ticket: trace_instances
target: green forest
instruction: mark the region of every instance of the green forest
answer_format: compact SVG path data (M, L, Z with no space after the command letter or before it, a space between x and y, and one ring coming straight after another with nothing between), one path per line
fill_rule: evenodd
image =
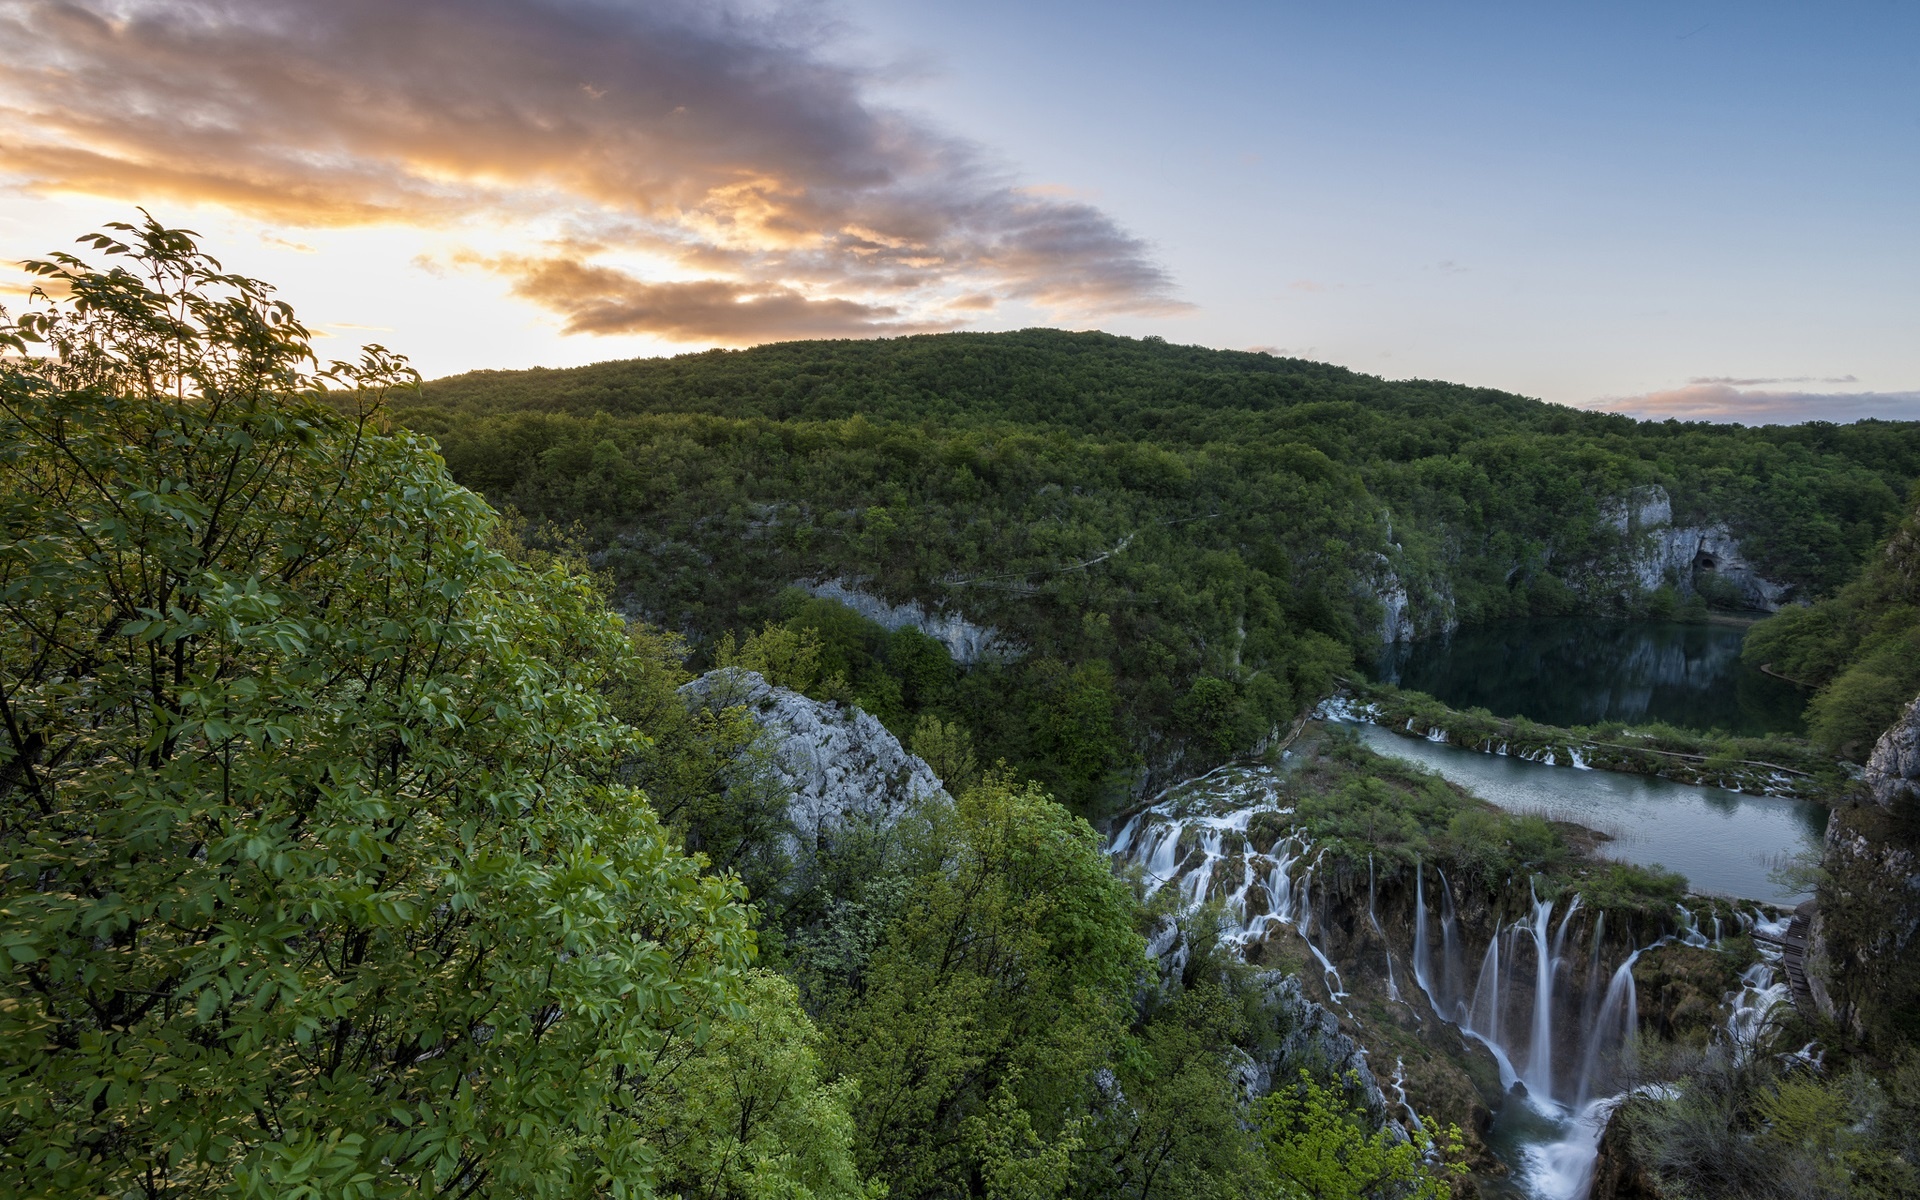
M425 383L390 350L323 365L294 310L152 219L86 238L88 252L29 264L47 290L0 323L0 726L0 942L10 967L0 1018L0 1196L951 1198L1434 1198L1467 1193L1486 1144L1448 1112L1399 1125L1268 995L1279 960L1248 964L1224 941L1225 915L1114 868L1097 829L1178 778L1266 753L1372 656L1398 595L1419 630L1530 614L1701 615L1735 594L1631 569L1647 532L1615 512L1632 489L1664 488L1676 522L1728 525L1759 570L1806 602L1756 626L1747 653L1811 687L1814 742L1856 762L1920 684L1914 497L1920 424L1652 425L1444 383L1388 381L1302 361L1055 330L794 344L556 371L475 374ZM1584 859L1567 828L1491 806L1329 733L1287 800L1354 895L1441 864L1478 891L1576 892L1629 930L1658 930L1685 891L1676 875ZM1783 1164L1864 1197L1912 1194L1915 1061L1897 1034L1811 1083L1673 1051L1699 1105L1645 1105L1644 1142L1684 1156L1716 1137L1753 1150L1754 1179ZM945 784L896 822L800 843L745 708L689 704L681 688L710 668L732 668L877 719ZM828 580L990 633L977 656L815 593ZM1189 952L1170 967L1148 940L1173 928ZM1263 1095L1245 1082L1255 1061L1282 1065Z
M1670 495L1675 523L1727 524L1760 570L1805 600L1837 593L1896 526L1920 471L1920 425L1878 422L1762 428L1629 420L1451 384L1385 381L1321 364L1102 335L1035 331L790 344L554 371L478 373L428 383L395 419L435 439L455 477L526 522L533 540L585 547L627 611L687 636L703 665L716 638L777 621L820 630L858 701L902 734L927 710L970 727L988 761L1005 759L1089 816L1112 810L1140 777L1159 784L1256 747L1379 649L1383 596L1402 588L1416 631L1531 614L1676 615L1686 604L1669 579L1647 588L1626 566L1643 535L1602 519L1630 490L1658 484ZM956 691L919 693L879 632L828 613L790 585L834 579L1000 630L1017 653L965 673ZM1738 606L1709 587L1701 598Z

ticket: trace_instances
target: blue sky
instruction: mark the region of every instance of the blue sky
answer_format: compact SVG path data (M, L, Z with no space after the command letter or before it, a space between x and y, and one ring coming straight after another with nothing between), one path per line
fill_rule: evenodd
M1198 308L1181 318L1109 324L1214 345L1268 345L1390 376L1419 375L1495 385L1572 404L1686 389L1697 379L1780 381L1690 386L1697 405L1715 388L1795 394L1905 392L1904 412L1920 417L1920 8L1920 4L1317 4L941 4L895 0L854 10L876 47L930 50L916 65L929 73L896 88L962 132L988 140L1025 176L1081 189L1150 242Z
M554 365L788 338L1053 324L1300 355L1394 378L1444 378L1625 412L1754 421L1920 415L1920 4L1038 3L850 0L838 5L682 0L374 0L0 0L0 260L38 254L139 204L202 231L236 268L270 278L343 351L370 337L411 353L429 375L476 367Z

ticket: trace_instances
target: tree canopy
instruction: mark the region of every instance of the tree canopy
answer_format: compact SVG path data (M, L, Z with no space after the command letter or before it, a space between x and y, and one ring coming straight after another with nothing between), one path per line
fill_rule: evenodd
M382 428L381 402L414 379L403 360L374 346L356 364L315 365L305 329L263 284L223 272L188 235L148 221L89 239L115 265L103 271L67 254L30 265L47 290L0 330L0 615L0 935L10 967L0 1014L0 1191L41 1195L644 1195L665 1162L655 1063L690 1052L737 1018L754 936L735 884L704 872L612 770L637 735L607 718L602 689L627 640L591 579L560 566L515 562L486 503L452 481L427 442Z

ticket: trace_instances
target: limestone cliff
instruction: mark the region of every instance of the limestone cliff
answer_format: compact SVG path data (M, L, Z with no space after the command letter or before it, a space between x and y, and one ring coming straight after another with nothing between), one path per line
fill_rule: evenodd
M801 581L795 585L817 597L838 602L891 631L910 626L943 644L956 662L967 667L989 659L1014 657L1018 651L994 627L975 624L957 612L931 610L917 602L893 604L842 579Z
M1879 739L1866 765L1863 781L1873 799L1880 807L1891 810L1920 802L1920 696L1907 706L1898 721Z
M1261 1016L1278 1040L1264 1053L1247 1056L1241 1072L1242 1085L1251 1096L1266 1095L1278 1084L1296 1079L1298 1070L1322 1071L1336 1078L1351 1075L1357 1079L1360 1096L1371 1118L1379 1123L1388 1116L1388 1102L1368 1064L1367 1050L1345 1032L1335 1014L1305 994L1300 976L1269 970L1259 977L1262 993Z
M906 752L895 737L874 717L856 708L813 700L793 690L774 686L757 673L731 668L708 672L679 689L690 704L718 708L742 706L764 733L756 752L762 754L773 785L790 794L783 848L797 867L803 870L814 854L852 827L889 828L922 800L945 793L942 783L924 761Z
M1601 519L1626 541L1626 554L1623 564L1598 564L1595 583L1630 583L1647 592L1669 583L1685 594L1701 593L1737 602L1754 611L1776 611L1787 599L1791 588L1764 577L1742 553L1739 541L1725 523L1675 525L1671 499L1663 487L1652 485L1637 488L1601 504Z
M1683 596L1703 595L1711 603L1757 611L1773 612L1792 600L1793 587L1765 577L1747 555L1727 522L1676 524L1670 494L1660 485L1647 485L1599 500L1599 538L1583 536L1536 544L1522 559L1505 564L1510 588L1546 575L1563 581L1586 609L1636 608L1644 595L1669 585ZM1409 556L1394 539L1389 519L1384 548L1364 556L1356 594L1379 605L1379 640L1388 644L1449 632L1459 624L1446 566L1421 572L1419 555Z
M1823 877L1810 933L1811 984L1816 1004L1869 1041L1920 1034L1920 802L1920 698L1880 737L1863 778L1866 801L1835 811L1829 823L1822 861Z
M1377 1125L1388 1117L1387 1099L1369 1065L1367 1049L1342 1029L1338 1016L1308 995L1299 975L1268 969L1257 976L1260 989L1258 1053L1239 1051L1238 1079L1244 1095L1251 1100L1269 1094L1277 1083L1289 1081L1303 1068L1321 1078L1356 1077L1360 1101ZM1148 939L1148 953L1157 961L1161 980L1173 980L1187 971L1191 951L1177 922L1172 917L1161 917Z

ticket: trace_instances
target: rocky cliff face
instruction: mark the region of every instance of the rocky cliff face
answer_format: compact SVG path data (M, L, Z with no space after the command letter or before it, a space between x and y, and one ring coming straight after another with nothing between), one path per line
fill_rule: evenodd
M1837 810L1830 819L1822 861L1824 877L1810 931L1811 984L1816 1002L1826 1014L1847 1024L1863 1039L1920 1033L1920 699L1916 699L1877 743L1863 778L1868 802Z
M1600 524L1618 540L1602 539L1610 547L1575 559L1548 542L1524 561L1508 563L1508 583L1546 573L1558 577L1588 604L1607 608L1670 584L1684 596L1702 595L1715 602L1756 611L1776 611L1791 599L1792 587L1767 578L1745 557L1739 540L1726 523L1675 524L1671 496L1659 485L1649 485L1600 501ZM1451 631L1459 623L1446 579L1422 579L1409 573L1388 525L1386 552L1373 551L1357 589L1380 606L1379 640L1388 644Z
M1920 696L1905 709L1899 720L1879 739L1867 763L1863 779L1870 795L1880 807L1891 810L1920 802Z
M1763 577L1743 555L1738 541L1726 524L1674 525L1670 497L1664 488L1654 485L1636 488L1601 505L1602 520L1630 543L1625 572L1640 589L1650 591L1670 582L1684 594L1703 592L1738 599L1745 607L1758 611L1775 611L1786 601L1791 588Z
M1018 651L994 627L975 624L959 613L931 611L917 602L896 605L862 590L843 578L823 581L801 581L795 585L819 598L835 601L892 631L910 626L942 643L956 662L968 666L990 659L1014 657Z
M1444 585L1424 588L1417 600L1387 553L1375 553L1375 564L1362 589L1362 593L1369 596L1381 606L1380 641L1391 644L1429 635L1451 633L1458 625L1455 601Z
M1366 1049L1344 1031L1335 1014L1305 994L1300 976L1270 970L1259 977L1263 995L1262 1015L1280 1039L1272 1049L1258 1056L1249 1056L1241 1071L1242 1084L1251 1096L1267 1095L1277 1083L1294 1081L1302 1067L1327 1071L1335 1077L1354 1075L1369 1116L1377 1122L1387 1117L1387 1100L1369 1066Z
M791 690L771 685L760 674L735 668L712 671L682 686L680 691L690 704L715 708L743 707L764 733L755 753L763 754L772 785L790 794L787 811L790 830L782 848L801 870L819 850L853 827L887 828L927 798L945 794L942 783L924 761L906 752L897 740L876 718L856 708L816 701Z
M1299 975L1270 969L1259 974L1262 1051L1256 1054L1239 1051L1238 1083L1249 1100L1268 1095L1278 1083L1291 1082L1302 1068L1322 1077L1342 1078L1351 1074L1356 1080L1360 1099L1376 1126L1389 1116L1387 1098L1369 1065L1367 1049L1343 1029L1340 1020L1332 1011L1308 995ZM1163 917L1148 940L1148 951L1158 962L1162 980L1177 977L1186 969L1190 952L1178 924L1170 917Z

